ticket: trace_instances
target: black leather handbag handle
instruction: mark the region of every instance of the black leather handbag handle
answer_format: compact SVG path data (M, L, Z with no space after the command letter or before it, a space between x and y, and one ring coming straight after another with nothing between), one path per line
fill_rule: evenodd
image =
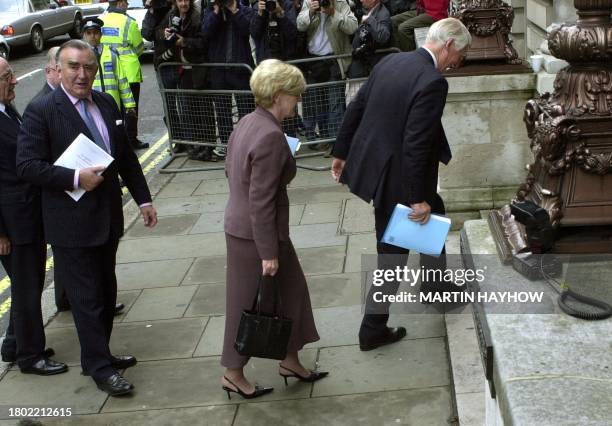
M274 290L273 315L280 317L282 316L282 302L279 287L274 277L270 276ZM263 275L259 277L258 289L253 301L251 312L256 312L258 317L261 315L261 300L263 296L263 285L264 277Z

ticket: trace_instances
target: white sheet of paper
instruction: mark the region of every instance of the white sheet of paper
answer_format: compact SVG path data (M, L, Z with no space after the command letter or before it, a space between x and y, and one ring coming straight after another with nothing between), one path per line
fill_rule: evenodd
M71 169L81 169L98 166L108 167L115 159L94 142L82 133L80 133L71 144L60 156L53 165L62 166ZM77 201L87 192L81 188L70 191L65 191L70 197Z

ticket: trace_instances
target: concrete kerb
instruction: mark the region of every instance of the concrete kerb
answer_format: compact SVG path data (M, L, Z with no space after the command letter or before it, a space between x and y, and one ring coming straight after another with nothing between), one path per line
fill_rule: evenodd
M43 292L41 299L41 303L43 316L43 323L46 327L57 314L57 310L55 306L54 285L54 280ZM123 206L124 220L124 230L127 231L140 216L139 208L132 198ZM153 200L161 191L172 179L175 174L157 174L148 182ZM11 364L0 361L0 380L2 380L8 371ZM5 338L0 337L0 345ZM186 157L183 162L187 161ZM47 273L51 273L51 270Z

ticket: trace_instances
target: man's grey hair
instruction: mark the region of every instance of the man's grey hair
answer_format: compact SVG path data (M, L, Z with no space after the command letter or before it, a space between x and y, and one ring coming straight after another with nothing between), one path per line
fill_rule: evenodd
M73 48L79 50L88 50L93 56L94 54L90 45L84 41L79 39L71 39L60 46L57 52L56 56L56 60L57 64L61 65L59 58L60 58L61 52L65 49L69 48Z
M47 66L50 66L58 63L59 57L58 53L59 51L59 46L54 46L49 49L47 55Z
M471 44L472 38L468 30L461 21L455 18L447 18L435 22L430 28L427 34L426 43L431 43L439 46L444 44L449 40L454 40L456 50L462 50Z

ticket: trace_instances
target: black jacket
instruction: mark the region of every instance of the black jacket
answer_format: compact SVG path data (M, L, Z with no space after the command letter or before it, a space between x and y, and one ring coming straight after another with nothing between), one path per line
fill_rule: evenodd
M37 94L32 98L31 102L40 98L52 92L53 90L45 80L45 82L43 86Z
M297 39L297 28L296 24L297 14L294 6L292 0L279 0L283 6L284 16L273 19L277 22L278 33L280 37L280 54L275 54L270 48L270 19L268 14L259 15L258 10L258 1L253 2L253 8L255 12L251 18L250 27L250 32L256 46L256 57L258 63L266 59L273 58L283 60L287 60L293 57L295 54Z
M431 205L436 194L438 162L448 163L452 156L442 125L441 120L449 84L433 64L433 60L425 49L420 48L413 52L392 54L381 60L347 109L332 152L333 157L347 160L340 181L347 184L352 192L367 202L374 200L374 206L392 209L396 203L411 204L427 200Z
M42 230L42 223L40 193L39 188L18 177L15 162L16 156L17 140L20 127L15 121L0 112L0 160L0 235L7 236L13 245L31 243L38 239Z
M123 234L122 194L119 179L120 174L138 206L151 200L151 196L136 155L129 146L121 114L111 96L92 90L93 100L99 108L109 132L113 161L103 174L104 180L95 190L86 193L77 203L63 191L73 189L74 170L52 165L81 132L92 140L92 135L76 109L62 89L58 88L51 94L31 103L26 109L17 144L17 172L20 177L42 188L42 206L45 235L49 244L70 248L101 246L113 238L120 238Z

